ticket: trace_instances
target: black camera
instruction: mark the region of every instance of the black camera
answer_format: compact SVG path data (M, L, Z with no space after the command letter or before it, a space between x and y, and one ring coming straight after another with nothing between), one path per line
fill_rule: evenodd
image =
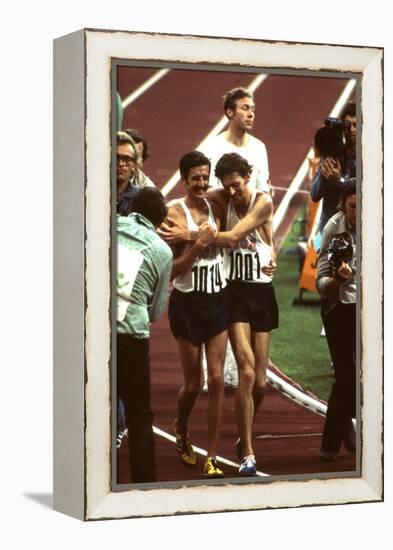
M345 144L344 131L348 123L336 118L330 117L325 120L324 126L318 129L314 137L315 148L318 150L319 156L338 158L343 157Z
M342 262L349 264L351 262L353 255L353 250L352 241L351 237L347 231L342 233L338 234L332 238L329 244L328 251L328 260L330 265L336 269L337 269L341 266Z

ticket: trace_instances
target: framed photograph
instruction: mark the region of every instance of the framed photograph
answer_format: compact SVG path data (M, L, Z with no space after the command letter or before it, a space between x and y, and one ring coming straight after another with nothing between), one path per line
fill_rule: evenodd
M383 339L382 316L383 286L383 137L383 50L379 48L172 35L86 29L54 41L54 215L55 308L54 323L54 508L77 518L88 520L381 501L383 497ZM166 311L149 326L150 356L150 388L155 454L154 480L133 478L131 457L142 445L130 443L133 428L121 422L119 367L118 275L119 255L119 163L124 169L135 161L119 150L119 134L131 136L133 152L142 144L137 171L161 192L170 205L185 195L185 176L178 171L180 157L194 150L202 151L210 161L209 143L228 129L228 109L223 109L223 96L239 88L246 90L255 108L249 132L263 142L267 154L265 182L273 207L272 228L276 253L293 257L295 287L289 309L303 311L293 318L290 332L285 323L272 333L264 403L253 422L255 475L241 475L242 453L236 453L238 380L226 382L216 457L222 477L205 475L208 452L208 408L213 399L201 363L200 392L188 421L196 464L186 464L179 454L179 438L173 425L179 409L178 392L185 385L177 343ZM335 156L315 146L317 131L332 124L341 136L346 130L343 113L349 102L355 106L354 163L349 177L356 177L357 202L356 383L354 447L321 459L320 449L329 395L319 395L303 389L296 374L286 370L287 357L296 357L300 376L317 366L322 352L327 385L334 383L327 343L320 335L319 296L315 289L316 259L310 237L316 237L320 208L309 198L311 182L320 166L319 158ZM275 285L279 308L288 297L288 263L279 259ZM303 319L312 309L316 335L311 341Z

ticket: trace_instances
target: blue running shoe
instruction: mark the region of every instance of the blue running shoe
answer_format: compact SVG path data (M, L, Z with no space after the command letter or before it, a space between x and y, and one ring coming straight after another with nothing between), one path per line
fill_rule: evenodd
M239 474L243 476L255 476L256 474L256 461L254 456L253 455L249 455L249 456L244 457L241 462L239 469Z

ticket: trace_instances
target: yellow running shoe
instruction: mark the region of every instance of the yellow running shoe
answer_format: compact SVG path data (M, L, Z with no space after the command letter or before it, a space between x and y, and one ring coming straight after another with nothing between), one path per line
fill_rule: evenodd
M208 457L205 463L203 473L205 478L219 478L224 477L222 470L218 467L216 459L211 458L213 457Z
M186 464L190 466L195 466L197 461L196 455L191 444L188 432L185 438L183 436L180 432L178 428L178 419L176 418L173 423L173 429L175 434L176 440L177 450L179 454L180 459Z

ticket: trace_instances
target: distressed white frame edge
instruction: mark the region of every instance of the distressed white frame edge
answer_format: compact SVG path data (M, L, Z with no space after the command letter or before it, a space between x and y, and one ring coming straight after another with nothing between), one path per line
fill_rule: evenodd
M382 224L375 227L372 220L382 220L382 70L383 50L378 48L281 43L232 39L86 30L86 190L85 220L86 236L86 281L85 354L87 381L85 388L86 434L84 519L112 518L268 508L381 500L383 494L382 447L382 417L383 413L382 388L382 277L372 266L382 265ZM358 72L362 73L363 147L363 204L367 204L367 215L362 226L363 252L361 267L365 288L363 294L362 315L368 322L361 327L363 347L362 370L363 391L362 424L362 478L319 479L306 481L279 481L261 484L185 487L173 489L155 488L148 490L133 489L119 493L111 492L110 442L110 312L109 308L110 288L109 254L110 246L110 129L111 91L110 74L112 58L198 63L211 63L246 66Z
M54 41L54 101L53 105L54 125L54 200L53 204L54 222L53 248L54 262L54 277L53 300L54 304L53 327L54 368L53 373L54 392L53 397L53 485L54 493L53 504L55 509L81 519L85 519L84 399L84 381L85 273L84 210L85 206L84 189L85 146L85 95L84 52L85 34L83 30Z

